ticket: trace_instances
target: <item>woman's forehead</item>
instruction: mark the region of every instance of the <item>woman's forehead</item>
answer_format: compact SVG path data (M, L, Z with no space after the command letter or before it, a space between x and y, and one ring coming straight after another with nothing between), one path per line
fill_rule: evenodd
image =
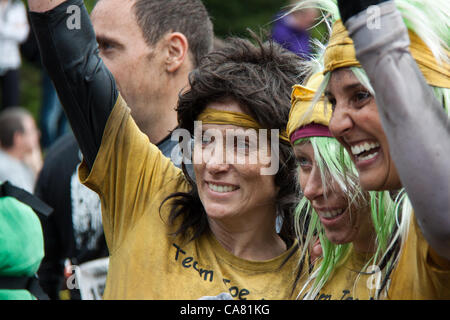
M256 129L243 127L231 124L215 124L205 123L203 124L202 125L202 130L203 132L209 130L209 131L214 130L218 130L224 132L222 133L226 133L227 131L231 133L235 133L237 135L243 135L255 132L257 133L259 131Z
M228 111L234 112L247 113L243 109L239 104L239 103L234 100L230 99L228 99L221 101L211 102L205 106L207 107L205 108L210 108L212 109Z
M313 148L310 140L309 139L305 139L303 140L297 144L296 143L293 147L295 154L302 154L309 153L313 152Z
M351 69L347 68L340 68L332 71L331 76L326 89L326 93L329 92L333 93L338 91L345 92L353 89L362 85Z
M337 69L332 71L331 74L331 78L335 79L336 80L342 80L349 77L352 78L352 77L356 78L350 68L339 68Z

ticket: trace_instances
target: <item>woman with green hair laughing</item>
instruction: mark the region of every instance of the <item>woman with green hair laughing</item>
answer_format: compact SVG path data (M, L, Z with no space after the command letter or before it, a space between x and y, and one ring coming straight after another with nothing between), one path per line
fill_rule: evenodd
M315 266L306 283L298 294L298 298L307 299L349 299L353 298L366 299L376 297L376 283L372 280L381 280L379 264L387 252L388 241L395 226L395 205L388 192L365 192L360 188L357 172L347 152L331 134L328 127L331 116L331 106L325 107L323 99L316 103L312 112L308 112L311 101L314 97L316 89L323 79L322 73L314 73L305 86L295 85L292 95L292 105L287 130L299 164L299 178L302 191L304 196L298 205L295 216L295 229L303 248L302 257L307 255L307 248L311 248L316 238L320 239L323 256L315 262Z

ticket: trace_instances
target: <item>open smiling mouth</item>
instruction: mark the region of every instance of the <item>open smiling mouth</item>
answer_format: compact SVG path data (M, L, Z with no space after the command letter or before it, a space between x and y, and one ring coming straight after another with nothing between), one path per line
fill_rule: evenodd
M224 185L219 185L211 183L207 183L208 187L213 191L220 193L225 193L234 191L240 188L236 186Z
M345 209L341 208L342 209L338 209L327 211L321 210L323 211L318 211L318 213L322 218L327 219L332 219L337 217L343 214L344 213Z
M374 158L379 154L380 148L380 144L376 142L369 143L367 142L362 144L351 146L351 151L353 155L357 161L365 161L370 160Z

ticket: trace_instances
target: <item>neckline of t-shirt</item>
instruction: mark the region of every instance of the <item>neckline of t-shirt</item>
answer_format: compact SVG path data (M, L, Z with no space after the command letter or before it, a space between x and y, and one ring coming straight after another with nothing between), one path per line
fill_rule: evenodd
M267 260L249 260L238 257L234 255L225 248L222 245L216 238L212 232L209 229L207 232L207 239L215 253L217 259L234 267L247 270L265 272L270 271L274 271L280 268L283 263L292 252L294 250L298 250L298 243L296 239L291 246L284 252L280 255L271 259ZM288 260L295 259L297 255L293 254Z

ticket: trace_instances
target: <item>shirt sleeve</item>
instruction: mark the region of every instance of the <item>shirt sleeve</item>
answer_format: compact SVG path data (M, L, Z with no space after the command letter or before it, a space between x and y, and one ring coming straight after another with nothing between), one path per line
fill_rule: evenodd
M149 141L148 137L140 131L131 116L130 110L119 94L117 102L107 122L102 141L97 157L90 172L84 159L79 168L79 176L82 183L98 193L102 201L102 213L104 230L110 253L113 254L115 250L123 241L128 233L145 214L159 214L159 208L161 204L161 199L175 192L184 192L188 189L186 180L181 170L172 163L169 158L165 157L157 147Z

